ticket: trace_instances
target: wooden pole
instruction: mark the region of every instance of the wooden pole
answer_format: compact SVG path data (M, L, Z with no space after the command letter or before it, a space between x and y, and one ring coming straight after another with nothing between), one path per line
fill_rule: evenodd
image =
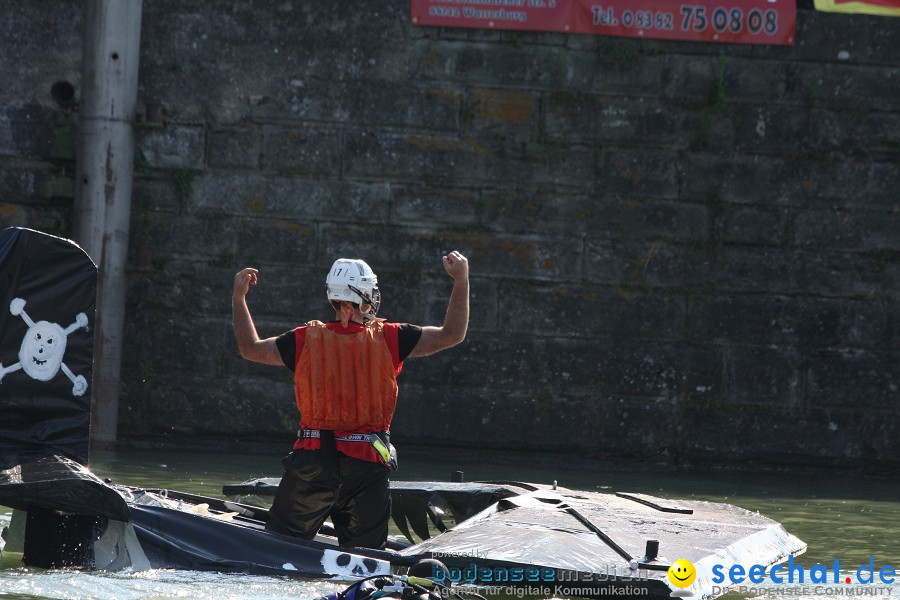
M125 307L126 276L125 271L128 244L135 142L134 123L137 96L142 0L85 0L82 69L82 101L79 119L74 237L99 267L97 302L94 336L94 365L93 369L91 445L95 448L112 447L117 439L117 419Z

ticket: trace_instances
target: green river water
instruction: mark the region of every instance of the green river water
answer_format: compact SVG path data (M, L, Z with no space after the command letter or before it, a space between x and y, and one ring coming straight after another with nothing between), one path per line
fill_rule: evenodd
M856 569L874 559L875 571L888 564L900 571L900 487L891 479L828 471L742 471L633 468L623 464L570 468L564 459L521 462L485 456L451 457L444 451L438 459L431 453L401 449L401 465L397 480L448 480L451 470L463 470L467 481L499 479L558 484L567 488L601 492L632 491L675 499L695 499L729 503L760 513L781 523L787 530L808 544L808 551L797 560L808 569L818 562L830 566L839 558L843 576L856 577ZM68 570L44 570L21 567L20 555L6 553L0 562L0 599L119 599L150 600L174 598L196 599L311 599L343 588L345 584L280 578L176 571L120 572L111 573ZM93 455L91 470L118 483L181 490L220 498L223 484L280 475L280 455L236 455L219 452L197 453L133 450ZM846 594L844 588L811 585L804 591L789 591L770 583L756 588L765 597L819 598ZM893 585L857 586L851 590L878 598L900 598L900 574ZM10 512L0 507L0 527L8 524Z

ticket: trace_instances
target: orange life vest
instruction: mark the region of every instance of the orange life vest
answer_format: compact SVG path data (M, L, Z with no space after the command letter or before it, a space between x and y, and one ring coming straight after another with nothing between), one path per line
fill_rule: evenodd
M303 348L294 373L295 393L302 428L361 432L362 433L388 430L396 407L398 389L392 357L383 332L383 321L369 321L361 332L352 334L341 334L331 331L320 320L307 323Z

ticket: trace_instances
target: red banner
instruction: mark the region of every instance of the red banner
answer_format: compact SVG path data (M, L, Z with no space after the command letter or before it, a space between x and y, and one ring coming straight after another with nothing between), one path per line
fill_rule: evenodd
M752 44L793 45L796 19L796 0L696 0L684 2L665 0L411 0L411 22L415 25L560 32L691 41Z

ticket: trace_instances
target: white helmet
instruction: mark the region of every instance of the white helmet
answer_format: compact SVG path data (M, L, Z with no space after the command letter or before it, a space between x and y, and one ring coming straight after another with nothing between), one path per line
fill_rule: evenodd
M364 315L367 319L374 318L380 306L381 296L377 284L377 277L368 264L360 259L350 259L340 258L334 262L329 273L326 278L326 293L329 301L348 301L358 305L367 304L371 307Z

